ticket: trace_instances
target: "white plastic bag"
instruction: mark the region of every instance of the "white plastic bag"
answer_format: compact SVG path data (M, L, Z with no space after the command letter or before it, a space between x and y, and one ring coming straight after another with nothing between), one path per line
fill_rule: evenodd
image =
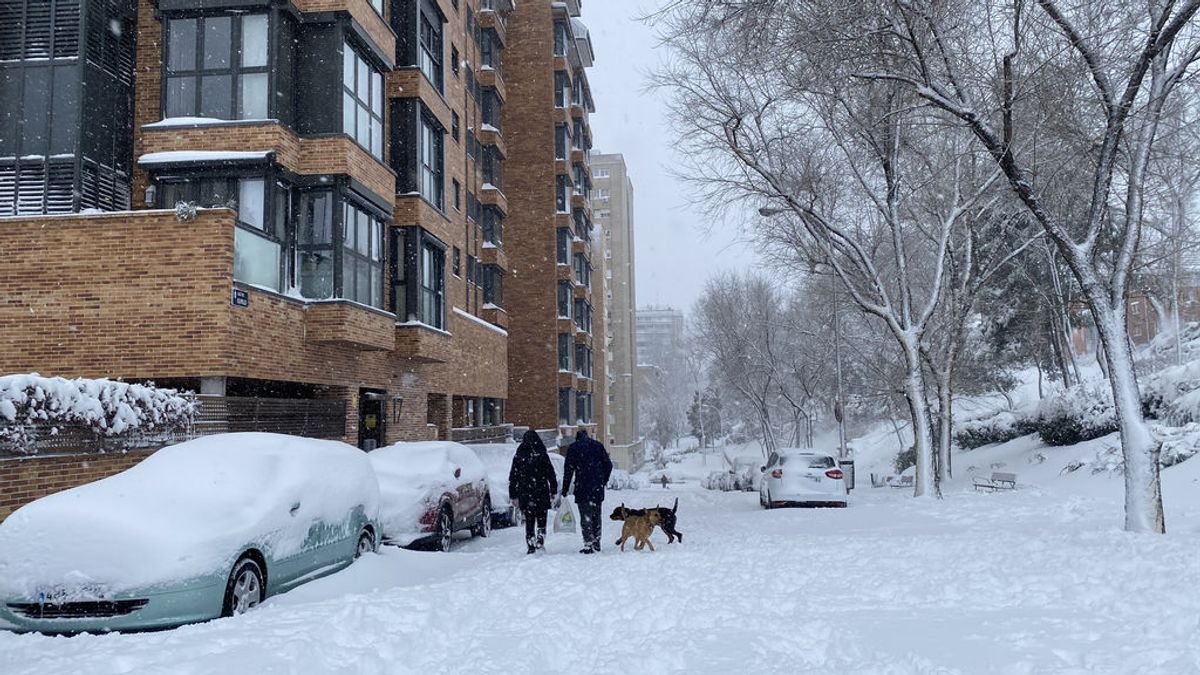
M578 524L578 517L570 500L563 498L556 512L553 523L553 531L557 533L562 532L569 533L573 533L577 532Z

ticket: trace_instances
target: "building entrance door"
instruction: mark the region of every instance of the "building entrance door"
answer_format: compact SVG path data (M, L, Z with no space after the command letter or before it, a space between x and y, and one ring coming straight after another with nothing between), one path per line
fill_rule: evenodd
M370 451L384 444L386 420L385 409L386 392L375 390L361 389L359 393L359 431L358 446L365 451Z

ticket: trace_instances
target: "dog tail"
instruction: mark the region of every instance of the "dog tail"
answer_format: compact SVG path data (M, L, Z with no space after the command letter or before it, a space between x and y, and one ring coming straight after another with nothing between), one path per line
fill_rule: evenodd
M671 511L673 514L676 513L678 506L678 497L676 497L675 500L674 505Z

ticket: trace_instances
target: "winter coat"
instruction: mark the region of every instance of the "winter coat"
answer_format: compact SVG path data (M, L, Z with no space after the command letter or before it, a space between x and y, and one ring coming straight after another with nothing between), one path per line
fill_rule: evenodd
M557 491L558 485L556 476L545 445L535 431L531 430L525 434L514 456L509 476L509 500L516 500L521 511L547 511L551 505L551 498Z
M576 441L569 446L566 456L562 493L566 496L573 478L575 482L575 499L577 503L584 502L598 504L603 502L605 489L614 466L603 444L591 439L586 432L581 430L576 434Z

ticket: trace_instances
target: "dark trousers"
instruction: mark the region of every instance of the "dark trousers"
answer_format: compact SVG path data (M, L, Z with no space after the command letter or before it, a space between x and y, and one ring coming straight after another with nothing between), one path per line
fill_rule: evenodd
M600 503L584 501L577 501L580 514L580 524L584 543L598 550L600 548L602 520Z
M526 541L529 546L540 548L544 546L547 521L547 511L543 510L533 511L526 511L522 511L525 523Z

